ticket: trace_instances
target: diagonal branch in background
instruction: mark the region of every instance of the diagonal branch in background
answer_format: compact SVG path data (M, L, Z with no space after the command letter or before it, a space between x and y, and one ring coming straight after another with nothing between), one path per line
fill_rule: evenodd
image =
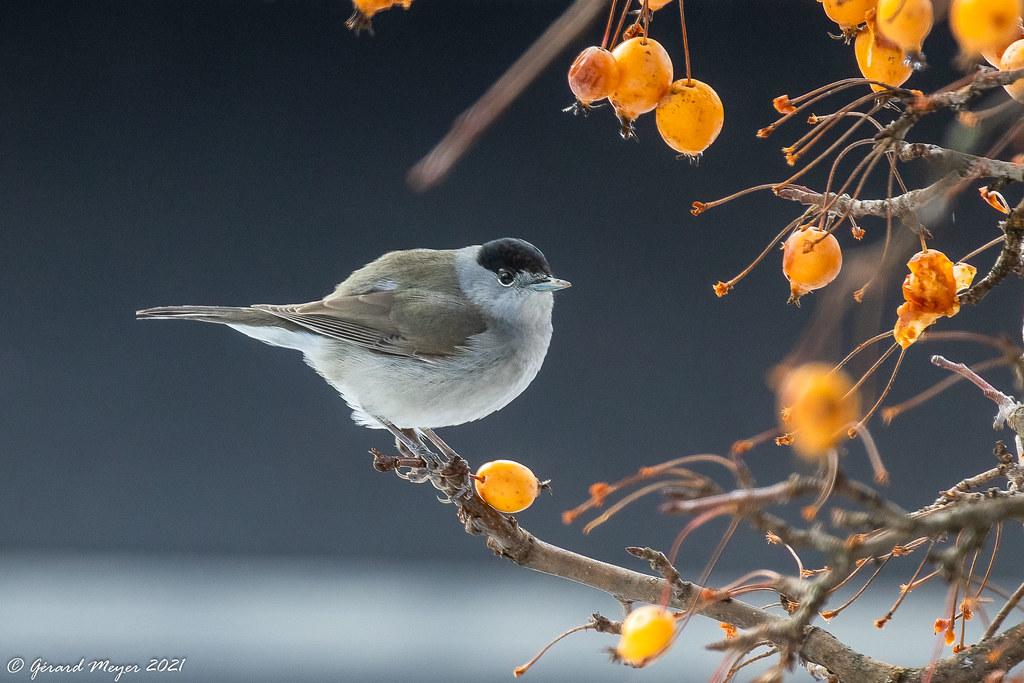
M606 4L605 0L575 0L474 104L456 118L450 130L434 148L410 169L406 180L414 190L421 192L431 189L444 179L461 157L470 149L477 139L568 45L599 14Z

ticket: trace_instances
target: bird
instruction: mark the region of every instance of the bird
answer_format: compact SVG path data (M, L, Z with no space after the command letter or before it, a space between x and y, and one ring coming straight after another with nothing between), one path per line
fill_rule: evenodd
M139 320L189 320L222 324L268 345L301 351L306 363L339 392L352 411L353 421L368 428L389 430L404 453L433 455L420 437L425 437L449 458L457 455L433 430L478 420L506 406L529 386L542 367L552 336L553 292L572 286L568 281L554 277L547 259L537 247L522 239L507 237L457 249L411 249L388 252L351 274L324 298L307 303L283 305L259 304L242 307L214 306L163 306L135 311Z

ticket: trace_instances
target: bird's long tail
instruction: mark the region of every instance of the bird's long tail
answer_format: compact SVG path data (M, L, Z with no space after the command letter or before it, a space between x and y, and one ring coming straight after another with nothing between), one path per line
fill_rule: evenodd
M136 312L136 318L141 319L171 319L190 320L223 324L250 337L274 346L299 350L306 353L316 348L320 338L304 328L264 310L250 307L190 306L168 306L144 309Z
M284 327L288 325L282 319L267 312L248 307L198 306L165 306L144 309L136 311L136 319L180 319L234 325L240 325L258 327Z

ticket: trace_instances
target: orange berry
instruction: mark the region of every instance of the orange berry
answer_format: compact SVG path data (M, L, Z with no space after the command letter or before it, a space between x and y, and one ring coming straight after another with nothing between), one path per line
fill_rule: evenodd
M656 121L659 132L666 144L677 152L691 156L699 155L712 144L721 131L724 120L724 109L721 101L714 89L702 82L695 79L681 79L672 83L667 94L661 99L656 109Z
M880 39L870 24L868 30L862 31L857 35L854 44L855 57L860 71L865 78L887 84L894 87L899 87L909 79L913 70L906 62L904 52ZM884 87L873 83L870 87L876 92L884 90Z
M842 264L842 253L838 242L834 236L813 226L805 226L790 235L785 242L784 247L782 270L791 287L791 302L797 302L801 296L825 286L832 282L840 272Z
M530 469L518 462L507 460L496 460L483 464L476 473L475 488L481 499L494 509L506 513L517 513L529 507L540 493L540 482Z
M358 33L363 30L369 30L372 34L371 23L371 18L378 13L396 6L400 6L405 9L409 9L413 0L353 0L354 11L352 15L346 22L347 27Z
M922 45L933 25L933 8L931 0L879 0L876 9L876 23L880 33L896 46L908 53L920 53Z
M676 620L671 612L659 606L647 605L632 610L622 622L621 633L616 649L617 656L628 664L639 667L647 664L665 651L670 646L675 633Z
M583 50L572 63L568 73L568 79L569 85L578 102L584 105L589 105L594 102L602 100L610 96L617 86L619 75L618 65L612 53L605 49L594 45Z
M851 29L866 21L868 12L874 8L877 0L821 0L826 15L843 29Z
M640 115L654 109L671 84L673 71L671 59L660 43L650 38L637 37L625 41L616 46L612 53L619 67L619 77L617 85L610 99L617 114L626 123L632 122Z
M1008 45L1018 34L1022 11L1021 0L953 0L950 9L949 20L951 30L963 53L973 56Z
M1004 71L1010 71L1024 68L1024 38L1011 44L1003 53L1000 65L1000 69ZM1003 87L1006 91L1014 100L1024 103L1024 77Z
M788 412L784 428L790 431L792 445L797 454L808 459L816 459L825 456L842 440L846 438L849 425L860 418L860 403L856 392L851 393L854 383L844 371L833 371L828 365L821 363L808 363L789 371L783 379L778 395L780 410Z
M952 317L958 313L960 306L956 293L970 286L976 273L976 268L964 263L953 264L943 252L932 249L928 249L917 253L906 263L911 272L906 277L901 289L906 302L897 308L897 321L894 327L895 340L905 349L916 342L922 332L940 317Z
M652 11L656 11L661 9L666 6L672 2L672 0L648 0L648 8ZM642 0L641 3L642 6Z
M1003 43L997 46L982 51L982 56L994 67L999 68L1002 57L1007 47L1014 42L1024 38L1024 21L1018 21L1016 29L1011 36Z

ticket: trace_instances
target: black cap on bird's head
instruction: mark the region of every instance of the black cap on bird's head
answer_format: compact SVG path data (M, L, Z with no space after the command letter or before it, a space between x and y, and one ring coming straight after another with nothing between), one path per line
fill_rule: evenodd
M538 248L526 241L516 238L501 238L486 243L481 246L477 260L481 266L497 274L502 269L515 273L526 273L552 275L550 267L544 255Z
M479 250L477 261L480 266L495 273L499 283L506 287L515 286L541 292L549 292L569 287L570 283L553 277L548 261L538 248L526 241L516 238L501 238L483 244Z

